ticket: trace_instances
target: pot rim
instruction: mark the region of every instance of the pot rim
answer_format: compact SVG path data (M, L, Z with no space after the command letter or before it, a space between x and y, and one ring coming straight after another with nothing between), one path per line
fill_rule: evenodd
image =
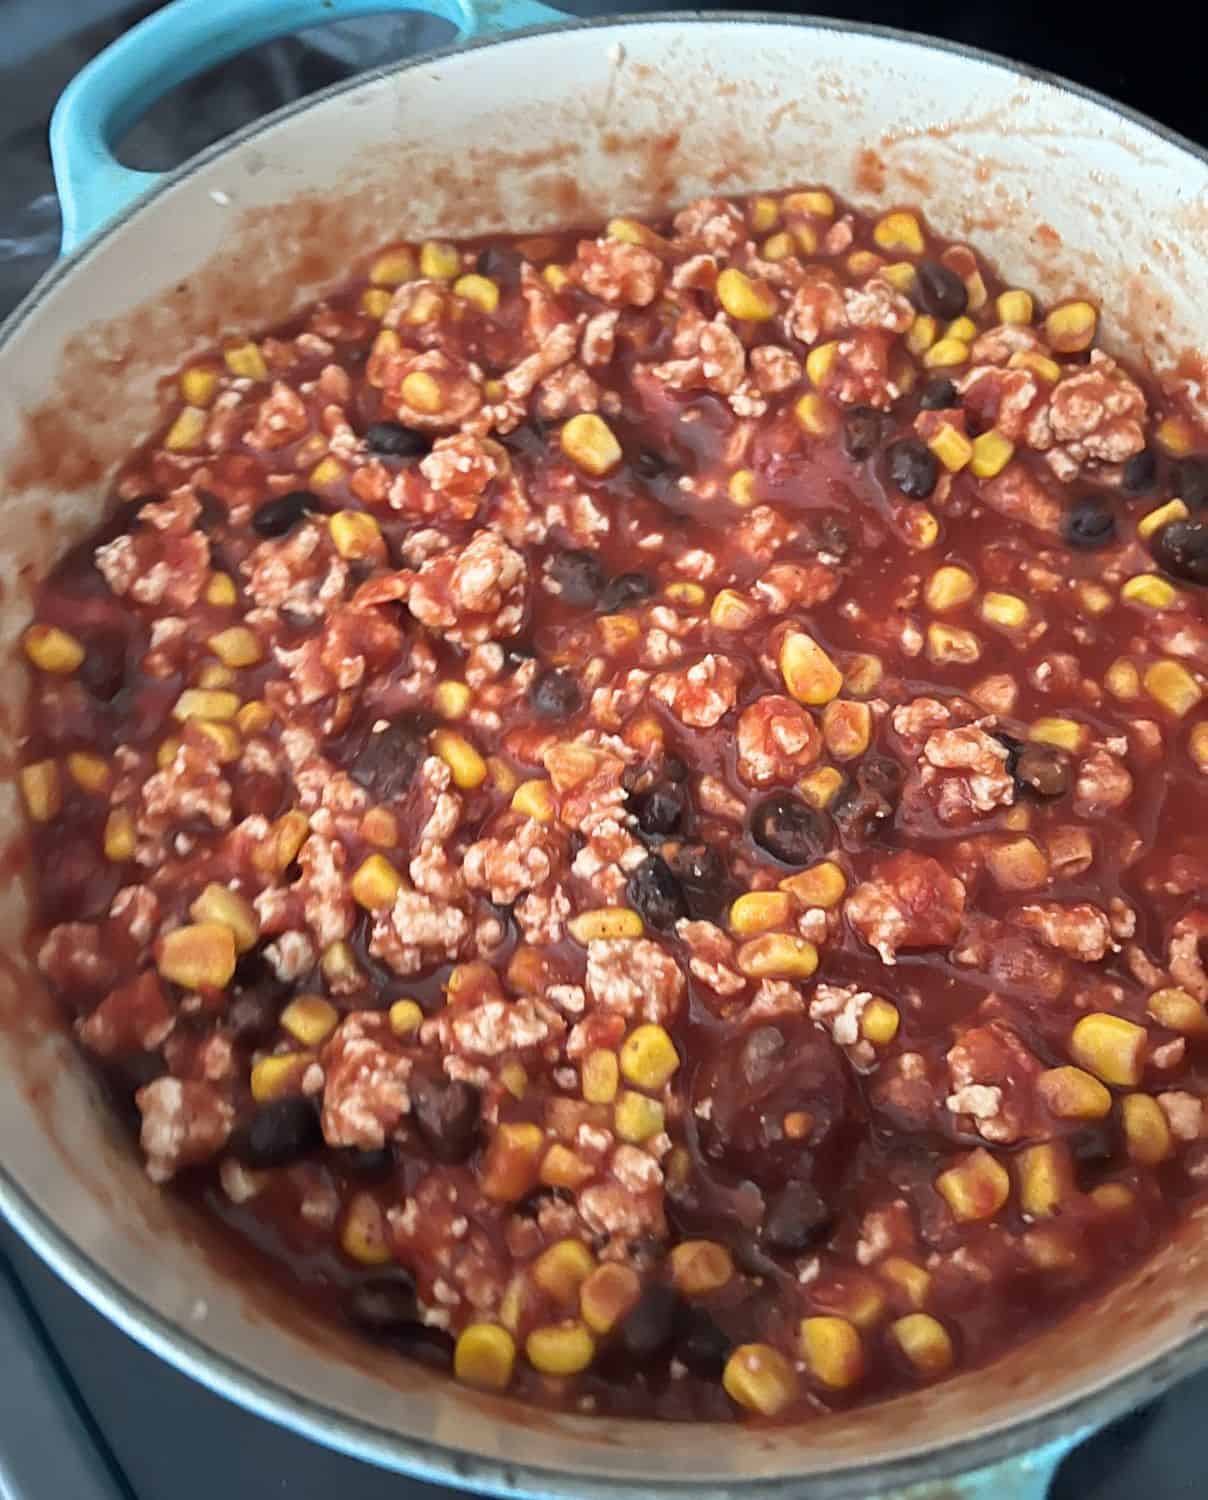
M867 1495L870 1482L883 1492L928 1479L945 1480L1098 1427L1208 1362L1208 1327L1184 1338L1167 1351L1048 1411L1010 1421L968 1439L885 1463L874 1459L817 1475L728 1481L706 1489L699 1480L653 1479L611 1481L534 1463L512 1463L466 1452L334 1411L256 1374L164 1316L112 1276L29 1198L0 1160L0 1213L47 1265L79 1295L135 1341L212 1392L319 1445L413 1478L489 1494L583 1500L741 1494L756 1500L799 1500L801 1479L807 1477L815 1500ZM984 49L896 27L810 15L794 16L766 12L670 10L568 20L480 36L357 74L260 117L181 163L54 265L0 325L0 357L18 330L61 282L148 203L189 178L192 173L296 115L373 82L461 54L535 36L653 24L742 24L862 36L972 61L1080 98L1208 166L1208 149L1109 96L1044 69Z

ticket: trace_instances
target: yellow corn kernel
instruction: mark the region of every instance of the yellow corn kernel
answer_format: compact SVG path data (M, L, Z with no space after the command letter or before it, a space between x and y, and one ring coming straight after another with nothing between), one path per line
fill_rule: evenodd
M1190 758L1198 771L1204 774L1208 774L1208 721L1201 721L1194 726L1189 737L1188 746Z
M320 959L320 969L324 978L330 986L346 991L363 983L363 977L352 949L348 943L341 940L327 946Z
M99 756L84 752L72 752L66 756L66 767L69 774L79 787L86 792L99 795L107 790L112 780L112 773L107 763Z
M1053 1115L1061 1119L1103 1119L1110 1112L1112 1101L1110 1093L1098 1079L1082 1069L1070 1066L1062 1066L1042 1072L1036 1084L1038 1095Z
M230 982L236 966L237 951L234 930L224 923L204 921L175 929L161 937L158 945L157 968L162 977L187 989L224 989Z
M780 889L788 892L805 907L832 908L842 899L847 886L846 878L841 868L832 861L823 861L817 865L782 880L779 884Z
M814 944L795 935L783 933L769 933L743 943L738 950L735 960L741 972L753 978L808 979L817 970L818 954Z
M981 616L987 623L1006 629L1018 629L1027 624L1030 618L1030 609L1026 602L1018 596L994 591L985 594L981 602L980 610Z
M752 1343L738 1346L729 1357L723 1373L723 1387L732 1400L738 1405L767 1417L775 1416L792 1403L798 1395L797 1379L793 1366L779 1351L767 1344Z
M263 648L259 638L247 627L233 626L210 637L207 642L208 647L225 667L236 669L256 664L263 658Z
M618 907L597 909L581 913L568 924L568 929L577 942L585 946L594 941L641 937L645 927L639 914L632 909Z
M782 208L786 213L803 214L821 218L832 218L835 213L835 203L830 193L823 190L801 190L789 194L782 200Z
M799 1325L800 1353L810 1375L828 1388L836 1390L848 1389L858 1383L864 1372L864 1357L862 1341L858 1330L844 1318L828 1314L804 1318Z
M764 284L754 281L743 272L733 267L728 267L719 274L717 281L716 295L726 313L736 319L743 321L762 322L771 319L776 313L778 304L774 292Z
M376 287L369 287L363 291L359 300L359 304L362 311L375 320L381 321L389 310L393 300L391 293L384 288Z
M500 1202L517 1202L536 1186L541 1161L545 1147L545 1138L541 1128L531 1122L501 1123L494 1131L484 1159L480 1184L482 1192L488 1197Z
M1049 383L1055 383L1061 378L1061 368L1055 361L1036 351L1022 350L1011 355L1008 361L1008 368L1026 369Z
M760 251L761 258L768 261L777 262L784 260L795 254L798 248L798 243L793 234L782 231L768 237L763 244Z
M634 1144L640 1144L663 1131L665 1123L665 1113L662 1103L630 1090L622 1090L615 1101L613 1114L615 1131L621 1139Z
M1147 539L1169 523L1188 519L1189 513L1185 504L1180 498L1175 498L1146 514L1137 524L1136 530L1139 537Z
M240 700L237 694L229 691L201 689L187 689L181 693L173 709L173 717L182 723L195 718L223 721L233 720L240 706Z
M555 1243L538 1256L532 1267L533 1280L542 1291L560 1303L577 1303L580 1286L596 1267L596 1261L588 1247L579 1240L568 1238Z
M732 904L729 910L729 924L732 931L741 936L753 936L787 926L791 922L793 908L791 898L784 891L752 891L739 896Z
M626 217L615 217L608 222L605 228L605 237L636 245L648 245L652 242L661 243L660 237L646 226L634 219Z
M605 1049L595 1049L585 1057L581 1066L581 1090L584 1099L591 1103L605 1104L613 1102L618 1090L620 1069L617 1054Z
M798 784L798 789L806 801L812 806L820 810L827 807L844 784L845 780L843 773L834 767L822 767L803 778Z
M233 935L237 952L247 952L254 946L260 936L260 922L253 907L242 895L218 883L209 883L190 906L189 911L195 922L203 924L219 924L228 927Z
M508 797L512 795L520 783L520 779L500 757L490 756L486 761L490 784L501 796Z
M218 607L231 607L237 602L238 595L234 580L226 573L216 572L211 575L205 591L205 601L211 605Z
M1171 607L1179 598L1178 591L1164 579L1152 574L1141 574L1127 580L1121 588L1120 594L1121 598L1131 603L1157 610L1163 610Z
M432 749L449 766L454 783L459 789L470 790L481 785L487 778L487 765L475 747L461 735L451 730L437 729L432 736Z
M594 1356L595 1346L592 1334L584 1324L576 1321L533 1329L525 1342L525 1353L530 1364L541 1373L554 1376L569 1376L580 1372L589 1366Z
M674 1195L682 1191L686 1186L692 1174L692 1163L690 1153L683 1147L674 1147L663 1163L665 1180L669 1192Z
M485 314L491 315L498 309L500 298L499 286L488 277L473 273L460 276L455 282L453 289L455 293L463 298Z
M1013 831L1026 831L1032 824L1032 810L1024 805L1017 805L1008 809L1003 815L1002 821L1004 826Z
M1152 665L1145 671L1142 681L1148 695L1177 717L1182 718L1201 702L1203 693L1194 676L1177 661L1165 659Z
M900 1014L898 1008L890 1002L879 997L875 997L866 1004L860 1018L860 1027L863 1038L877 1046L888 1045L897 1034L900 1024Z
M563 452L579 467L593 476L600 477L610 472L622 460L622 449L615 435L605 421L595 413L582 413L569 419L560 430L560 445Z
M963 568L955 565L944 565L937 569L928 580L923 596L928 607L939 614L958 607L973 597L977 588L977 582L973 575Z
M973 439L972 454L969 467L972 473L978 478L991 478L999 474L1014 455L1014 444L994 428Z
M856 1272L845 1272L841 1286L827 1289L825 1304L827 1308L842 1316L859 1330L864 1331L874 1328L884 1316L887 1308L887 1299L881 1287L869 1276Z
M924 506L913 505L906 507L902 517L902 528L906 544L913 550L926 550L934 546L939 537L940 531L939 523L934 514Z
M1055 308L1046 317L1044 325L1046 336L1051 347L1058 353L1073 353L1083 351L1089 347L1094 338L1097 326L1098 312L1092 305L1084 301L1074 301Z
M779 653L779 667L787 690L799 703L821 707L836 697L843 685L842 673L823 649L806 633L791 630L784 636Z
M561 1143L554 1143L545 1154L540 1167L539 1181L545 1185L564 1188L573 1192L579 1191L596 1173L596 1167L585 1161Z
M1089 1196L1101 1210L1112 1213L1128 1211L1134 1206L1135 1195L1131 1189L1120 1183L1104 1183L1091 1190Z
M647 1024L638 1027L626 1038L620 1050L619 1059L620 1072L628 1082L636 1087L654 1092L661 1090L669 1081L680 1065L680 1058L671 1037L661 1025Z
M957 1222L970 1222L992 1218L1006 1203L1010 1192L1010 1178L1005 1168L985 1149L979 1147L969 1153L952 1167L939 1174L935 1182L936 1190L944 1197Z
M1076 753L1084 749L1088 736L1088 731L1086 726L1070 719L1057 716L1044 716L1034 721L1027 732L1030 742L1044 744Z
M457 276L461 268L461 256L455 246L447 243L429 240L423 243L420 253L420 271L422 276L429 279L447 282Z
M822 437L833 433L837 424L837 417L834 409L818 392L807 392L798 399L794 407L794 412L798 422L803 429L812 435Z
M756 477L753 470L741 468L731 475L727 488L728 495L733 502L743 508L748 508L756 503L755 481Z
M403 379L400 389L400 394L404 403L416 411L431 415L439 412L444 404L444 395L438 381L428 371L413 371Z
M469 708L472 697L471 689L464 683L447 679L437 684L433 694L433 705L443 719L458 719L464 717Z
M805 366L807 376L813 385L820 386L824 383L832 368L837 357L838 347L836 342L832 341L818 345L810 351L806 358Z
M374 285L384 287L395 287L415 278L416 271L415 258L411 248L404 246L397 246L381 253L374 261L369 270L369 279Z
M916 272L912 264L908 262L896 262L883 267L880 274L897 290L903 293L910 293L916 281Z
M937 320L929 314L917 314L913 320L904 337L904 344L909 353L920 358L935 344L938 334Z
M62 805L62 792L59 771L55 761L47 759L24 766L20 772L20 783L24 802L30 818L36 822L48 822L58 814Z
M369 558L381 551L382 537L379 524L374 517L364 512L344 510L333 515L328 524L333 543L338 553L345 558L355 560Z
M268 371L260 347L252 341L224 349L224 360L230 373L236 377L249 379L253 381L265 381L268 377Z
M950 473L958 472L971 462L974 451L973 443L948 422L940 426L928 442L927 446Z
M41 671L57 675L65 675L74 672L84 659L85 648L73 635L55 626L42 624L33 624L25 632L22 639L25 653L30 662Z
M733 589L725 588L718 592L711 604L709 616L710 624L719 629L731 631L742 631L758 618L759 611L755 604Z
M992 877L1000 889L1015 891L1038 889L1047 883L1050 872L1050 863L1046 854L1032 838L1024 837L992 845L987 852L987 864Z
M389 1008L388 1019L391 1030L399 1037L411 1036L420 1026L425 1016L419 1004L413 1000L405 998L395 1001Z
M680 580L669 583L664 590L664 596L671 602L693 608L699 608L705 603L707 596L702 586L694 582Z
M1185 989L1178 987L1166 987L1153 992L1147 999L1147 1013L1166 1028L1197 1038L1208 1036L1208 1012L1203 1004Z
M1144 1069L1148 1040L1145 1028L1123 1018L1107 1013L1095 1012L1081 1018L1074 1027L1070 1039L1070 1053L1074 1061L1105 1083L1119 1087L1136 1087L1140 1082Z
M629 615L618 614L599 617L597 627L601 639L602 647L608 653L620 653L637 642L642 634L641 626L636 618Z
M579 1309L582 1320L593 1333L600 1335L609 1333L627 1314L637 1302L641 1291L641 1280L631 1267L610 1261L596 1268L582 1284L579 1290Z
M501 1067L499 1074L500 1080L512 1096L517 1099L522 1099L527 1095L529 1081L527 1071L523 1065L517 1061L505 1062Z
M281 1013L279 1020L281 1027L306 1047L316 1048L331 1035L339 1021L339 1012L323 995L307 994L294 997Z
M894 1255L885 1258L878 1267L878 1272L900 1295L907 1305L917 1310L925 1306L930 1294L932 1277L924 1268L906 1257Z
M942 1324L927 1313L915 1312L895 1321L890 1328L890 1334L917 1374L926 1377L938 1376L948 1371L953 1364L954 1354L950 1336Z
M880 271L884 263L883 257L867 250L857 250L852 252L847 256L845 264L850 275L859 279L868 278Z
M724 1245L706 1240L688 1240L677 1244L670 1253L669 1262L672 1282L682 1294L689 1297L706 1295L728 1284L734 1274L734 1263L730 1252Z
M1027 1147L1016 1155L1013 1162L1017 1178L1020 1210L1026 1216L1032 1219L1050 1217L1060 1212L1062 1203L1073 1188L1072 1171L1068 1150L1063 1144L1050 1142Z
M962 315L951 321L945 330L945 338L958 340L966 344L970 343L977 335L977 328L972 319Z
M266 866L283 872L293 862L309 834L309 820L306 814L296 809L282 815L272 827L264 852Z
M1172 1136L1164 1113L1158 1101L1147 1094L1135 1093L1124 1097L1121 1106L1121 1119L1126 1148L1129 1159L1143 1166L1155 1166L1168 1157L1172 1149Z
M285 1053L264 1057L253 1065L250 1075L250 1087L253 1099L259 1103L301 1092L302 1078L315 1059L308 1053Z
M123 863L132 858L136 847L136 831L130 814L124 809L114 809L107 818L103 834L103 848L106 858L112 863Z
M506 1328L493 1323L472 1323L460 1333L455 1346L453 1367L455 1378L463 1384L485 1391L503 1392L511 1382L516 1354L515 1340Z
M1086 612L1095 615L1103 614L1110 610L1115 602L1114 595L1101 585L1083 580L1075 586L1079 601Z
M1021 1246L1031 1262L1040 1269L1051 1271L1065 1271L1077 1267L1081 1256L1062 1225L1052 1225L1027 1230L1021 1238Z
M1031 294L1024 290L1013 289L1000 294L996 301L997 316L1002 324L1026 325L1031 323L1034 315L1034 303Z
M217 389L218 374L214 369L201 366L189 368L182 372L179 383L181 395L188 406L204 408L209 405Z
M780 206L774 198L765 195L754 198L748 205L749 223L755 234L765 234L776 225L780 216Z
M823 714L823 734L827 750L837 761L848 761L863 755L870 743L872 730L872 716L869 704L837 699L826 705Z
M1181 457L1191 452L1195 441L1194 431L1183 418L1171 417L1163 420L1156 429L1155 437L1159 445L1171 456Z
M394 330L384 329L375 334L371 354L381 359L386 359L398 354L401 349L401 341L399 335ZM373 379L370 383L380 387L382 383L380 379Z
M377 1266L389 1263L394 1258L389 1230L380 1206L370 1194L360 1191L350 1201L340 1233L340 1245L345 1254L362 1265Z
M163 440L165 449L171 452L181 452L193 450L200 445L207 426L207 417L205 411L193 406L184 406L169 428Z
M210 662L202 665L196 680L196 687L204 691L227 688L231 687L235 680L233 670L219 662Z
M861 653L850 658L844 673L844 681L847 692L856 697L864 697L871 696L879 686L884 674L883 661L873 654Z
M364 909L373 912L382 911L392 906L403 885L402 877L392 864L382 854L376 853L367 857L355 872L350 883L350 890L354 900Z
M511 805L514 810L541 823L549 823L554 819L556 812L550 782L546 780L530 780L519 785L512 796Z
M968 362L970 352L968 343L961 339L946 336L931 346L923 356L922 362L925 368L949 368Z
M927 629L927 654L930 660L937 663L971 664L980 658L981 648L979 639L972 631L957 627L933 623Z
M565 269L558 265L552 264L543 268L541 275L548 285L556 292L564 290L570 283L570 278Z
M924 252L925 244L919 221L913 214L903 211L895 211L884 216L874 227L874 239L878 246L885 250L902 250L912 254L920 255Z

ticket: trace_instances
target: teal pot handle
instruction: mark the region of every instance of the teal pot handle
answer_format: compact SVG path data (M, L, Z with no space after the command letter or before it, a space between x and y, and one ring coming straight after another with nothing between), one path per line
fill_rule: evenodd
M113 155L113 145L156 100L186 80L254 46L306 28L377 13L420 10L453 23L460 42L567 19L563 14L535 0L342 0L174 0L130 30L92 60L70 83L57 103L50 125L51 158L62 211L62 250L66 254L160 181L162 175L126 168Z
M941 1483L931 1480L907 1486L878 1496L877 1500L1003 1500L1046 1500L1053 1478L1065 1457L1096 1429L1089 1427L1052 1440L1034 1449L984 1468L969 1471Z

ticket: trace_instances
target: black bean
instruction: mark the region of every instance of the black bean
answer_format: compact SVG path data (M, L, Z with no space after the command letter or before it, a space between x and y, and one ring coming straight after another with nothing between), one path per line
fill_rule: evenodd
M704 1308L684 1303L681 1307L676 1322L674 1350L676 1356L693 1374L706 1379L716 1379L722 1372L733 1348L733 1343Z
M425 456L431 448L431 437L394 421L379 421L370 425L365 431L365 440L370 451L380 455L398 458L415 458Z
M643 448L630 461L632 469L642 479L654 481L678 477L682 472L682 466L671 459L653 449Z
M769 1025L762 1025L749 1030L744 1037L737 1052L736 1067L738 1076L748 1087L757 1088L777 1070L786 1046L785 1038L777 1027Z
M78 670L79 680L87 692L99 702L112 702L126 685L128 640L125 633L114 628L95 627L86 631L84 639L86 654Z
M512 290L520 285L524 261L520 252L510 245L492 245L483 250L476 259L476 269L478 273L491 279L503 290Z
M1182 500L1190 512L1195 513L1208 508L1208 457L1188 457L1178 464L1173 481L1173 494Z
M1074 1160L1078 1165L1092 1168L1105 1165L1113 1160L1116 1154L1115 1132L1108 1122L1094 1122L1085 1124L1066 1135L1065 1140Z
M383 1337L397 1335L419 1322L414 1285L401 1269L396 1275L368 1280L353 1288L347 1295L344 1306L347 1317L362 1330Z
M1064 513L1061 524L1062 537L1070 547L1086 550L1094 549L1108 545L1114 540L1116 533L1116 522L1114 513L1108 501L1100 495L1087 495L1074 502Z
M959 396L954 383L949 379L941 377L929 381L924 387L921 394L919 404L921 410L940 410L953 408L959 404Z
M1152 491L1157 476L1158 466L1157 456L1153 449L1147 448L1129 458L1124 466L1121 479L1122 488L1129 494L1146 494Z
M627 1353L636 1359L651 1359L668 1347L674 1334L679 1299L672 1287L659 1283L649 1283L643 1289L636 1303L622 1321L619 1331L620 1342Z
M850 844L861 845L871 840L892 818L900 798L903 779L902 767L894 760L883 755L866 755L859 765L854 780L841 790L833 806L834 819L845 839Z
M589 608L595 606L605 586L605 576L597 557L589 551L578 549L555 554L547 566L548 575L558 586L562 600L575 608Z
M679 828L685 811L686 796L682 786L664 781L658 782L632 799L630 805L637 819L639 830L648 836L663 836L673 833Z
M350 1147L333 1149L330 1154L332 1166L341 1175L363 1181L382 1181L390 1177L395 1169L396 1161L393 1148L387 1145L380 1148L364 1148Z
M565 719L577 711L582 704L582 696L576 680L570 673L554 669L548 669L536 676L529 691L529 700L534 710L539 716L552 719Z
M850 529L843 519L828 511L811 524L809 531L810 543L818 553L827 555L840 562L845 560L853 550L854 544Z
M236 1149L241 1158L252 1168L271 1168L286 1165L307 1156L323 1145L323 1138L318 1112L312 1099L301 1096L289 1096L260 1105Z
M688 908L683 889L665 861L656 855L651 855L633 871L627 884L627 893L630 902L649 926L661 931L671 930L677 921L687 916Z
M731 886L723 861L717 851L704 845L682 845L667 856L668 866L679 881L690 916L697 920L713 920L729 905Z
M854 406L845 413L842 420L842 440L844 449L848 456L857 461L866 460L877 451L886 432L887 422L886 416L869 405Z
M770 1200L763 1223L763 1241L769 1248L789 1254L798 1254L821 1242L826 1236L833 1221L833 1214L815 1188L808 1182L792 1181Z
M598 607L602 613L616 613L642 602L654 594L654 583L647 574L640 572L628 572L616 576L609 581L600 596Z
M200 511L196 524L200 530L209 532L226 520L229 514L228 508L215 496L207 490L197 491L200 507Z
M1018 786L1046 798L1060 797L1068 791L1071 779L1070 765L1067 758L1056 748L1037 744L1022 747L1011 770Z
M379 802L390 802L403 795L409 788L417 769L427 752L428 723L419 716L405 715L387 724L384 729L369 732L348 767L349 775Z
M478 1141L481 1115L481 1098L478 1090L463 1080L419 1079L411 1086L412 1118L425 1143L439 1161L451 1163L464 1161L473 1151Z
M280 996L268 990L251 989L234 997L227 1010L226 1028L235 1039L254 1046L267 1042L274 1034L283 1002Z
M1174 521L1162 528L1153 538L1151 548L1154 559L1162 569L1180 580L1197 584L1208 585L1208 521Z
M772 795L760 803L751 811L750 824L752 837L758 846L786 865L803 866L820 856L825 850L828 840L827 821L821 813L800 799L787 793Z
M912 498L925 498L933 492L938 479L938 460L920 440L907 438L891 444L887 451L887 469L891 481L904 494Z
M266 538L277 538L285 535L304 518L308 511L322 510L322 506L318 497L308 491L298 490L286 493L261 505L254 513L251 520L252 529L260 536Z
M924 312L941 319L949 320L960 316L966 311L968 295L964 282L955 272L937 262L921 261L916 267L915 294L918 304Z
M535 659L538 653L531 642L517 638L505 643L505 664L509 670L514 671L528 661Z

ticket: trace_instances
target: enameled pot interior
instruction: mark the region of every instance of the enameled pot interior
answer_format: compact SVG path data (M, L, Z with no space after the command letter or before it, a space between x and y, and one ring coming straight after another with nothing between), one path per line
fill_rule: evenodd
M867 1494L870 1464L939 1473L1039 1439L1070 1419L1061 1409L1152 1360L1151 1379L1167 1377L1208 1310L1203 1233L1197 1223L1110 1296L996 1365L894 1403L799 1429L649 1427L528 1411L471 1394L319 1322L270 1287L237 1282L208 1232L147 1182L21 953L27 910L12 774L26 688L12 645L29 614L29 585L99 513L106 473L159 419L162 376L220 334L279 321L384 240L597 222L614 212L656 213L696 195L826 183L864 207L922 203L941 234L968 237L1012 279L1041 292L1088 292L1103 304L1108 340L1172 366L1204 336L1208 168L1195 154L1093 101L974 57L872 33L773 21L710 18L602 25L495 43L367 79L249 132L207 157L45 284L10 327L0 357L0 636L5 652L0 694L0 827L11 831L10 878L0 890L0 1015L2 1194L10 1213L71 1278L131 1329L214 1385L339 1445L390 1463L426 1463L465 1482L505 1487L533 1469L550 1471L540 1489L570 1493L688 1484L701 1497L796 1475L831 1476L810 1494ZM1140 1394L1136 1382L1107 1398L1107 1406Z

